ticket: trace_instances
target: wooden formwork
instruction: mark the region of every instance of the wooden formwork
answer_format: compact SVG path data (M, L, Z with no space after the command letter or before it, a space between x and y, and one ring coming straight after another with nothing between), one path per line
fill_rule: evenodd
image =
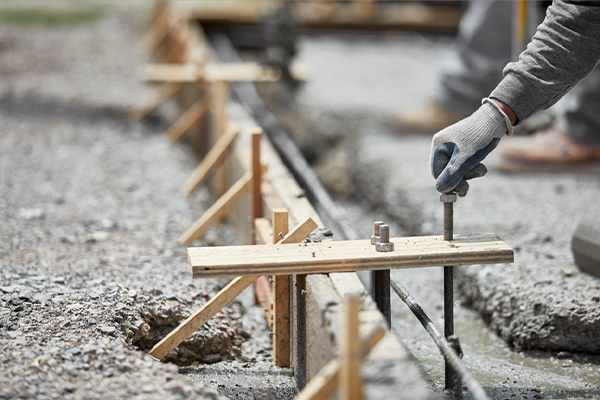
M162 3L158 3L153 26L145 42L146 49L151 52L155 66L167 62L172 68L155 69L147 68L143 72L144 78L160 84L153 99L132 111L132 118L141 118L167 98L174 96L182 111L182 118L169 130L171 139L176 140L184 135L201 153L207 155L196 171L190 171L191 176L182 189L182 195L187 195L222 161L227 173L221 177L221 191L243 181L242 186L252 186L252 134L258 126L240 106L213 99L211 104L207 102L200 106L199 100L210 94L227 98L227 93L219 93L219 84L228 92L228 86L224 80L213 82L209 79L198 79L192 82L186 76L173 79L157 78L161 73L165 76L185 75L189 64L204 65L215 62L207 50L207 45L200 27L189 23L185 16L177 13ZM370 356L375 360L406 357L403 347L389 331L383 317L355 273L332 274L299 275L285 276L286 280L275 282L275 296L271 296L274 306L289 303L288 308L277 315L289 328L289 338L280 336L274 359L277 365L290 366L295 370L298 387L302 388L329 362L335 358L334 349L344 341L340 321L343 314L343 300L348 297L360 298L361 306L358 318L360 331L364 333L382 329L386 334ZM266 166L263 179L260 180L261 212L263 219L254 225L255 210L251 210L253 192L247 187L239 192L226 217L237 229L240 242L247 244L258 241L268 242L285 228L273 227L272 215L287 213L289 227L295 227L310 218L320 228L326 228L320 218L267 139L263 137L260 141L260 161ZM209 129L202 118L209 109L213 128ZM231 293L241 292L238 278L231 283ZM185 120L186 112L202 116ZM216 301L209 305L214 308L225 305ZM188 235L180 240L188 243L193 235ZM242 283L246 286L254 277L247 277ZM186 28L177 28L177 23L183 23ZM189 46L182 45L182 40L187 41ZM269 311L271 304L264 304Z
M152 100L132 111L132 118L141 118L168 97L176 96L183 114L167 133L172 140L187 139L205 156L201 164L190 175L180 192L186 197L211 174L218 200L180 238L181 244L190 244L215 223L224 218L235 226L241 243L251 245L299 243L316 228L325 228L321 219L256 123L241 106L229 101L229 83L233 81L270 81L278 79L278 71L251 64L221 66L211 57L201 27L191 23L189 19L159 2L156 9L154 23L144 44L153 54L154 63L144 70L144 79L160 83ZM301 274L301 270L294 270L293 275L273 273L273 278L244 274L236 278L216 296L152 349L150 354L161 359L248 286L256 282L257 301L265 308L267 320L274 333L274 363L279 366L292 367L300 390L317 377L307 388L303 398L326 398L338 384L346 385L340 391L346 398L355 392L357 367L350 354L360 354L361 361L372 346L367 362L378 363L407 359L404 348L390 331L388 325L355 272L339 272L319 273ZM483 243L471 253L459 248L461 243L443 251L443 257L477 256L486 252L486 257L496 262L511 262L512 250L492 236L476 239ZM423 262L421 266L437 265L433 256L430 263ZM341 361L337 358L336 349L343 348ZM347 310L348 306L358 310L357 316ZM356 325L351 332L344 327L348 324ZM202 119L210 114L210 125ZM359 331L361 341L356 340Z

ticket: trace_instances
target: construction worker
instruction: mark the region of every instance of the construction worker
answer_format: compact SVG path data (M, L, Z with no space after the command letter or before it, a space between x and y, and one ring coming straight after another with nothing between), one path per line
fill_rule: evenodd
M595 68L600 59L600 1L556 1L548 8L545 20L539 27L527 49L520 56L518 62L510 63L504 68L502 80L472 115L440 131L433 137L430 159L431 172L436 179L436 190L445 193L453 191L460 196L465 196L469 188L466 180L482 176L487 172L481 162L498 144L503 137L512 135L513 127L539 110L548 108L554 104ZM559 138L569 145L557 156L577 159L600 160L600 131L589 133L583 140L571 136Z

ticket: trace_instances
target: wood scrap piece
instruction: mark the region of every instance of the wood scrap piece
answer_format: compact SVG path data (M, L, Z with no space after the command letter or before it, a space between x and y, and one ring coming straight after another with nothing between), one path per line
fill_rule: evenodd
M249 191L252 180L252 173L248 172L241 178L202 215L179 239L179 243L184 244L189 244L200 237L204 233L213 225L226 215L233 206Z
M256 280L258 276L237 277L233 280L215 296L211 299L200 309L193 314L152 348L149 354L154 357L160 360L205 323L220 310L224 307Z
M184 198L190 195L205 179L213 168L218 164L223 161L230 147L240 131L238 126L230 124L225 132L218 140L213 147L186 181L180 190L180 193Z
M344 341L342 360L342 365L340 373L340 399L345 400L362 400L362 380L360 374L360 365L362 360L360 356L359 325L359 309L361 301L360 297L350 297L345 300L345 318Z
M210 106L211 100L211 96L206 95L198 100L175 122L169 130L167 134L172 141L176 141L193 126L193 124L197 122Z
M180 83L175 83L165 82L155 90L150 100L144 104L129 111L129 118L130 122L137 122L159 106L176 93L183 87Z
M290 357L291 353L290 344L290 275L273 276L273 295L274 299L273 316L273 330L274 334L273 341L273 361L275 366L286 367L290 366ZM286 209L278 209L273 211L273 240L277 241L280 236L283 237L288 233L288 227L289 215Z
M390 239L396 245L393 252L376 252L369 240L347 241L333 241L325 243L308 243L302 246L279 245L275 246L229 246L226 252L215 247L187 248L193 278L237 276L255 274L268 275L311 274L318 273L353 272L360 270L371 270L428 267L451 265L462 265L508 263L514 262L514 251L494 233L482 234L456 235L455 240L448 242L441 235Z

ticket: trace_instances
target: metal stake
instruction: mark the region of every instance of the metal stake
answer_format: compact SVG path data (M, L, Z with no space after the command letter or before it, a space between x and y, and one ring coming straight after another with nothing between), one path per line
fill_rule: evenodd
M454 335L454 327L453 308L454 304L453 287L453 266L444 266L444 335L447 340ZM449 194L441 194L440 201L444 203L444 240L449 241L453 240L453 204L458 199L455 193ZM459 375L446 360L445 363L445 388L453 390L455 399L463 399L462 388L462 383Z
M379 270L381 271L376 271L372 274L373 284L373 297L379 309L383 315L389 327L391 327L391 309L390 286L390 270ZM389 225L386 225L379 221L374 223L374 234L371 238L371 243L375 242L376 251L381 252L386 252L393 251L395 245L389 241Z

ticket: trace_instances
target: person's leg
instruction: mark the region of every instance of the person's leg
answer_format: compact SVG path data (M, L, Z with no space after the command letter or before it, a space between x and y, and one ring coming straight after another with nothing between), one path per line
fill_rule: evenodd
M600 66L597 66L592 72L572 89L564 98L564 111L558 115L557 120L558 127L572 137L583 143L594 145L600 145Z
M600 67L596 67L587 77L576 85L565 97L563 107L557 117L557 121L550 129L539 132L529 137L513 138L507 139L498 148L500 157L497 166L501 170L518 172L528 170L533 167L538 170L569 171L571 166L576 165L582 170L586 168L597 172L597 166L600 156Z
M471 2L465 14L460 21L459 34L454 44L454 48L444 65L433 98L434 102L455 113L466 117L480 107L482 98L486 97L502 79L502 70L510 60L512 41L512 22L514 15L513 2L505 1L490 1L480 0Z

